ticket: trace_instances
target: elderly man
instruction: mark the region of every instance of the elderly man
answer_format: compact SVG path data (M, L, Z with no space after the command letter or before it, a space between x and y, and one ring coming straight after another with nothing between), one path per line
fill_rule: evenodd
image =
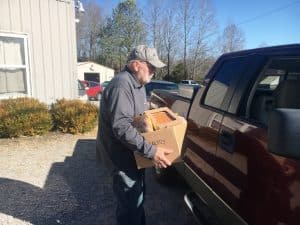
M112 175L113 181L113 191L117 200L117 221L119 225L145 225L145 215L143 207L145 184L145 173L144 169L138 170L136 164L133 152L135 151L147 158L152 159L156 166L164 168L172 164L166 157L172 150L154 146L147 142L143 137L132 125L134 117L144 112L147 108L146 95L144 85L151 80L157 68L161 68L166 65L160 61L155 48L150 48L144 45L139 45L129 55L127 65L124 70L118 74L113 78L105 89L102 95L99 119L99 126L97 138L97 153Z

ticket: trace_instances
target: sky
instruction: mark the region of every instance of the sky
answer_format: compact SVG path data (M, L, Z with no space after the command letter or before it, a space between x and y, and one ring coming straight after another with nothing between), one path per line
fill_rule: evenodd
M220 33L224 28L224 27L230 23L235 23L241 28L244 33L246 41L245 44L245 48L248 49L255 48L264 45L269 46L296 43L300 43L300 0L211 0L214 9L216 21L218 24ZM114 7L121 1L119 0L95 0L104 11L105 15L109 15ZM147 4L147 0L137 0L138 7L143 7Z

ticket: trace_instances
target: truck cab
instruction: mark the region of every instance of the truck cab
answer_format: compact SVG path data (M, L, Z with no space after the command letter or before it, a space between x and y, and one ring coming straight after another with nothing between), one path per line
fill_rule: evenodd
M185 113L188 123L182 154L184 169L180 172L192 189L185 197L185 201L197 218L202 224L228 224L271 225L279 224L294 225L299 223L300 219L300 78L300 45L280 46L248 50L222 55L207 74L205 87L198 90ZM176 108L181 108L179 99L167 100L160 96L168 105L159 105L156 100L156 105L167 106L176 112Z

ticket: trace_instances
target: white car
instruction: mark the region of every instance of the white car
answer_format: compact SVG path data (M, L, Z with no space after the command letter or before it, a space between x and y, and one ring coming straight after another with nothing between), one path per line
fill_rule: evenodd
M181 80L179 84L186 85L200 85L198 83L193 80Z

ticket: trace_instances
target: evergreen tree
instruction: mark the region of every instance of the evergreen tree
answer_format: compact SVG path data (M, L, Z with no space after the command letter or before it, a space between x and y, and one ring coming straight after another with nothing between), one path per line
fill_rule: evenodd
M116 70L121 70L126 62L126 58L131 49L138 44L142 44L145 39L144 26L141 18L142 14L140 10L138 9L135 0L125 0L127 1L120 2L114 10L111 17L107 19L106 25L103 29L101 39L102 53L102 59ZM107 59L103 58L106 55L110 56Z

